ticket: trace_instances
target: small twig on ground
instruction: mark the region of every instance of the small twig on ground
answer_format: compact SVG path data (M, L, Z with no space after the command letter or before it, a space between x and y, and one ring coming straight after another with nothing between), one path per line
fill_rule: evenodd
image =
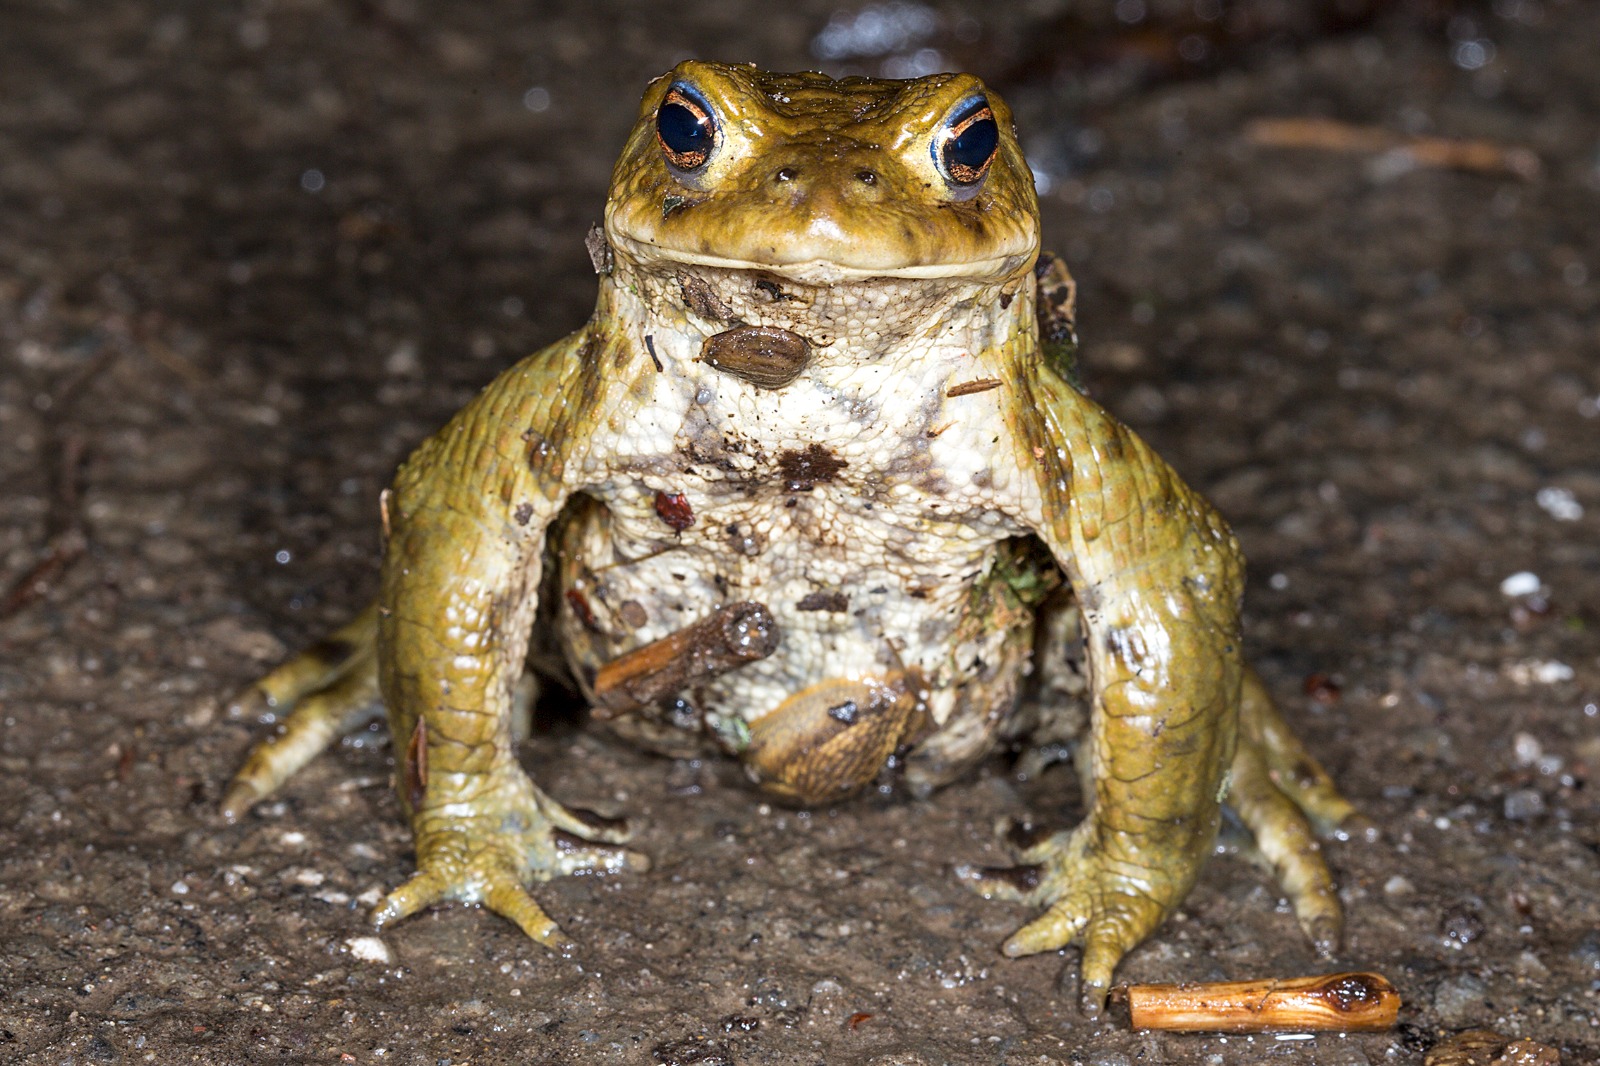
M1246 128L1245 137L1250 143L1270 147L1303 148L1359 154L1392 155L1413 166L1443 168L1490 174L1508 174L1527 181L1538 180L1543 168L1538 156L1528 148L1501 145L1491 141L1402 134L1376 127L1356 125L1320 117L1254 119Z
M1383 1030L1394 1026L1401 999L1390 982L1378 974L1356 972L1296 978L1214 983L1191 983L1118 986L1111 991L1112 1009L1126 1009L1131 1028L1214 1032L1323 1031Z
M50 532L40 560L13 583L0 601L0 620L9 619L42 597L87 550L87 539L81 519L79 477L87 443L82 434L68 433L62 439L54 478L48 524Z
M0 598L0 622L12 617L44 597L87 550L88 539L82 511L81 477L89 439L80 431L62 428L66 415L76 400L120 355L119 348L108 347L60 384L50 397L46 456L53 459L50 503L46 523L46 541L37 562L12 583Z

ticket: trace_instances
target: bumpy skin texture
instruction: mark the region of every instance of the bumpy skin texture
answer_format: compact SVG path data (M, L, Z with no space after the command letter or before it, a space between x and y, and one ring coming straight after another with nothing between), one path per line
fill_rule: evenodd
M888 83L688 63L652 85L616 172L597 264L603 277L590 324L509 370L407 461L385 501L386 554L378 610L257 684L252 699L299 709L238 775L224 806L235 817L289 775L335 732L370 716L376 677L398 754L398 790L416 838L418 873L373 912L380 925L443 899L480 900L547 944L561 938L526 886L577 869L644 868L622 824L564 808L531 783L513 755L513 697L535 633L587 688L605 664L746 600L765 604L781 634L770 654L692 683L661 714L637 713L609 723L621 734L670 752L705 743L741 758L757 784L788 801L826 804L894 769L913 793L943 785L1000 744L1033 733L1053 740L1080 720L1068 697L1080 656L1087 663L1089 736L1079 755L1089 813L1077 828L1019 843L1016 869L960 871L982 891L1046 908L1004 945L1011 956L1082 942L1085 1003L1094 1010L1120 957L1155 929L1189 891L1214 840L1231 771L1234 801L1321 947L1338 939L1338 904L1304 811L1324 829L1350 824L1353 812L1287 730L1240 654L1241 559L1225 523L1141 441L1070 383L1070 279L1057 261L1040 258L1033 186L1003 103L966 74ZM954 181L939 160L952 126L988 104L998 140L980 180ZM675 167L657 133L658 111L687 102L707 116L705 160Z

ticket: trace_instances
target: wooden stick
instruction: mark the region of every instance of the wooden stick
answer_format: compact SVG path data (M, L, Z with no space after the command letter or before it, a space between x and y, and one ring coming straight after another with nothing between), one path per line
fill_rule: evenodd
M695 623L616 658L600 668L593 683L595 717L604 720L647 708L698 682L706 681L747 663L769 656L777 647L779 636L777 622L763 604L743 601L722 607Z
M1273 147L1316 149L1361 154L1398 153L1415 166L1453 169L1484 173L1506 173L1528 181L1536 180L1543 170L1540 158L1530 150L1519 146L1506 146L1490 141L1403 134L1371 126L1359 126L1318 116L1256 119L1246 127L1245 136L1252 143Z
M1116 1008L1125 1005L1133 1029L1230 1032L1383 1030L1394 1026L1401 998L1388 980L1375 973L1348 972L1318 976L1233 982L1126 985L1112 989L1111 1002Z
M0 598L0 620L8 619L44 597L60 579L87 551L88 541L82 518L80 482L87 445L87 438L74 431L61 436L47 524L49 536L37 562L14 581Z

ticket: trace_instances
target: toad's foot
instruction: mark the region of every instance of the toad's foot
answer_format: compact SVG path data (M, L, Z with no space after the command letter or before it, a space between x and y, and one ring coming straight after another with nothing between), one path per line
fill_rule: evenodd
M558 927L527 890L527 884L569 874L650 869L649 857L621 846L631 835L625 822L562 806L539 790L514 764L483 775L458 775L448 803L434 796L412 817L419 871L376 906L369 917L379 928L441 901L478 902L515 923L532 939L565 954L569 947Z
M960 868L957 873L983 894L1050 908L1042 917L1012 935L1003 950L1014 957L1082 942L1084 1011L1092 1015L1099 1009L1114 966L1179 904L1192 883L1199 863L1189 864L1179 849L1145 848L1150 866L1111 857L1137 854L1137 847L1099 848L1093 842L1104 837L1092 818L1073 831L1046 834L1029 825L1013 825L1004 835L1018 865L1008 868ZM1291 903L1300 924L1319 954L1331 955L1339 949L1344 919L1333 881L1317 837L1376 839L1376 828L1338 792L1327 773L1293 736L1253 669L1244 673L1238 737L1226 799L1254 837L1254 854L1272 870Z
M1330 956L1339 950L1344 920L1332 876L1321 853L1317 833L1337 839L1374 838L1377 830L1336 789L1327 773L1304 748L1288 728L1253 670L1246 670L1242 692L1239 733L1226 800L1254 836L1257 856L1268 866L1291 901L1297 920L1320 954Z
M373 604L328 637L318 641L240 692L227 704L230 718L253 720L275 713L285 716L272 735L256 744L229 784L221 804L221 813L230 822L236 821L340 737L357 732L385 715L377 671L377 607ZM539 684L532 673L523 674L513 696L513 739L526 739Z
M1012 935L1001 948L1010 957L1041 953L1076 943L1082 944L1081 1007L1088 1017L1100 1014L1114 969L1124 955L1152 932L1187 894L1197 872L1185 861L1155 848L1147 861L1134 861L1138 848L1104 846L1114 835L1091 816L1074 829L1042 836L1030 826L1014 825L1005 833L1019 865L1008 868L958 867L957 874L987 898L1002 898L1048 908L1044 914Z
M231 702L230 715L253 718L269 710L289 712L275 734L256 745L226 791L221 807L224 817L233 822L320 753L338 736L356 731L384 714L376 668L376 606L365 609L351 622L254 683Z

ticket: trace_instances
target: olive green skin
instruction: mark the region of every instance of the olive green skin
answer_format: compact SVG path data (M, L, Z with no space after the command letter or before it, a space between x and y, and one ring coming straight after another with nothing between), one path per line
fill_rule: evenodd
M418 873L373 911L380 925L444 899L481 901L548 945L562 940L526 886L577 869L647 868L621 824L564 808L534 786L514 757L514 698L535 634L587 686L604 663L739 599L763 599L783 627L778 652L696 689L706 738L743 761L761 786L795 802L834 802L865 783L894 753L915 793L947 782L1003 742L1068 735L1089 717L1078 760L1089 812L1076 828L1018 844L1015 870L959 870L980 891L1046 908L1003 945L1014 956L1082 943L1084 1005L1095 1011L1117 963L1184 899L1213 845L1225 795L1254 832L1320 949L1338 941L1340 908L1310 828L1349 827L1355 814L1289 732L1242 656L1238 627L1243 561L1225 522L1145 444L1069 381L1058 344L1040 345L1038 211L1005 105L967 74L888 83L688 63L651 85L612 182L596 312L586 326L505 372L405 462L384 502L385 555L378 606L339 634L339 655L308 653L258 683L255 698L297 708L282 734L255 750L224 804L236 816L377 704L376 681L396 748L398 792L416 840ZM790 382L753 384L697 358L707 337L750 324L805 337L809 360ZM976 93L988 96L1001 143L978 189L952 188L934 161L942 123ZM696 174L674 171L656 140L655 113L672 88L688 85L718 115L718 149ZM871 729L830 719L826 704L849 689L886 695ZM623 734L670 751L684 738L651 722L617 723ZM659 498L670 491L694 511L691 524L664 522ZM1079 700L1069 664L1083 660L1089 684ZM795 455L818 457L797 479ZM1066 272L1042 260L1051 285Z

